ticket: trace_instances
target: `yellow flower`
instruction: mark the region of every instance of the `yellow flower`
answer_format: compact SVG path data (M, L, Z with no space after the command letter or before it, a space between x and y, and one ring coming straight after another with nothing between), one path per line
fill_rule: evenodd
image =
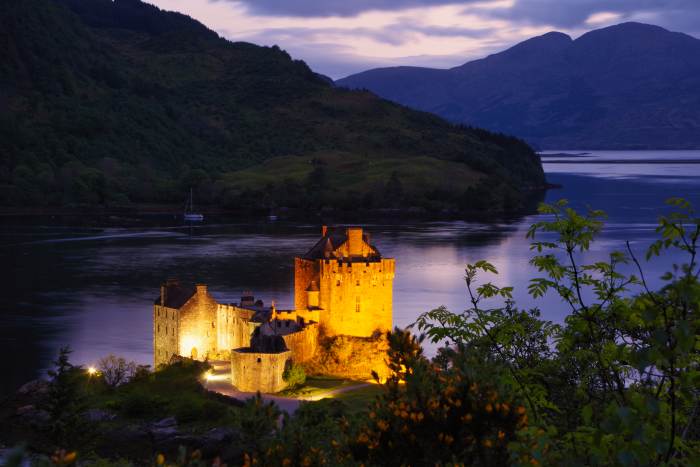
M64 456L63 461L66 465L72 464L76 460L77 456L77 451L73 451L68 453Z
M159 465L164 465L165 461L165 456L162 454L158 454L156 458L156 464Z

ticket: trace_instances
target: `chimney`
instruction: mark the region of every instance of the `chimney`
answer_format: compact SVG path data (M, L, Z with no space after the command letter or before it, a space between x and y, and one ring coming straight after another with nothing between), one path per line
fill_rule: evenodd
M322 236L323 237L325 237L327 233L328 229L327 225L322 225L322 230L321 228Z
M160 288L160 305L164 307L167 299L167 288L166 284L162 284Z
M363 246L363 229L360 227L349 227L346 232L348 244L349 256L362 256Z
M207 285L205 284L196 284L196 291L197 295L206 295L207 293Z

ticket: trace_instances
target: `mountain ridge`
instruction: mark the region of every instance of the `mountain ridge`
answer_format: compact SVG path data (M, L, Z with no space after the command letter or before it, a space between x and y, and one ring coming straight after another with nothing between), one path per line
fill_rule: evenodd
M368 89L382 97L417 109L435 113L449 120L515 135L543 149L575 148L580 149L681 149L700 148L700 40L685 34L668 31L658 26L630 22L590 31L575 39L558 32L552 32L523 41L501 52L448 69L384 68L369 70L338 80L336 84L343 87Z
M471 196L493 187L492 206L484 205L485 210L519 206L526 193L545 184L540 162L530 147L514 138L450 124L440 118L391 103L366 92L339 89L277 46L267 47L225 40L184 14L166 12L137 0L8 0L0 5L0 99L9 111L0 115L0 203L7 205L117 205L133 203L179 203L192 186L199 202L234 208L266 210L284 206L312 210L362 205L371 208L418 206L425 210L471 210ZM430 177L414 173L412 163L424 165L426 155L434 164ZM457 170L464 178L443 186L438 181Z

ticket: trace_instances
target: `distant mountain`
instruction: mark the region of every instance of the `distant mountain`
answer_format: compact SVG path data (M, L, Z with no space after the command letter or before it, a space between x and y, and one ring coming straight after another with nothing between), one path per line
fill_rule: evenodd
M353 209L415 206L430 210L504 210L520 206L527 191L545 184L541 164L531 148L518 139L453 125L437 117L379 99L371 93L340 89L279 48L229 42L187 16L164 11L136 0L2 0L0 8L0 204L29 206L127 205L131 203L181 203L192 186L198 202L240 209L266 209L283 206L310 209L346 207Z
M524 41L505 51L446 70L410 67L373 69L336 81L339 86L367 89L383 97L410 107L435 113L449 120L518 136L542 148L558 149L671 148L700 148L700 40L681 33L670 32L660 27L637 23L625 23L586 33L574 41L564 33L552 32Z

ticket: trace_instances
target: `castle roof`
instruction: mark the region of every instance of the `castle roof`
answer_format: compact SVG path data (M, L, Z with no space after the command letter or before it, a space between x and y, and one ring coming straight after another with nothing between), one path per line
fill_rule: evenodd
M177 309L181 308L196 292L196 288L191 285L182 285L179 281L170 279L162 286L162 290L165 294L164 301L164 306ZM161 305L161 295L155 299L155 305Z
M304 259L337 259L336 251L345 243L348 241L348 229L345 227L329 227L320 240L309 250L303 256ZM372 249L372 254L368 257L362 259L363 261L369 259L380 259L381 255L377 248L370 244L368 234L363 233L362 238Z

